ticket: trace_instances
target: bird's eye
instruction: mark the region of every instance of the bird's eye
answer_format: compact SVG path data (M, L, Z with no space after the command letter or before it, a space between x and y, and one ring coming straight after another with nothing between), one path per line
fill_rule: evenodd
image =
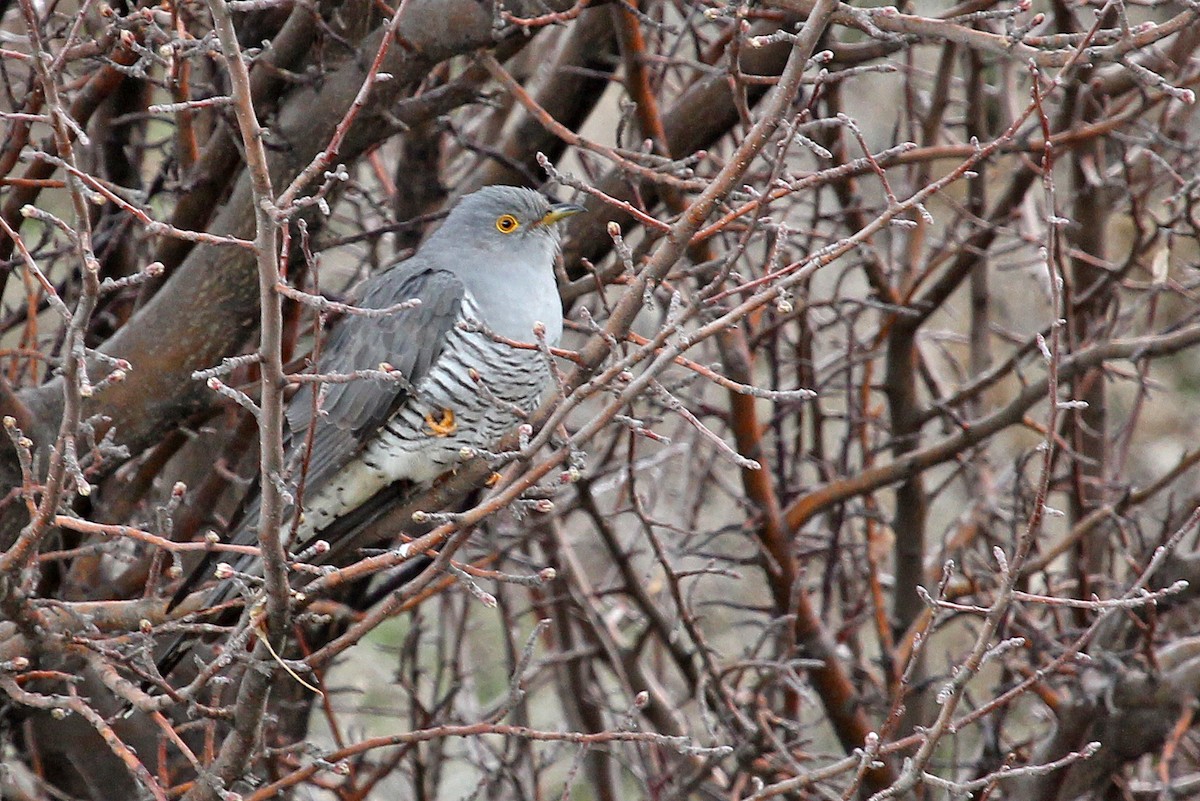
M504 214L497 218L495 225L498 231L505 234L513 233L519 226L519 222L516 217L510 214Z

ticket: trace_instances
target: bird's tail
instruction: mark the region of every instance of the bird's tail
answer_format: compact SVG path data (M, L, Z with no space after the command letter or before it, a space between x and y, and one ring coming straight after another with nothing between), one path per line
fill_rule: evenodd
M218 565L224 563L239 572L252 572L257 558L250 555L213 551L205 554L203 559L187 576L169 600L166 610L168 614L175 609L208 579L212 577ZM156 659L156 664L160 677L168 677L191 651L199 639L199 634L184 633L175 636L163 648ZM227 540L231 544L252 544L257 538L254 530L247 525L247 521L256 521L258 517L258 501L254 498L245 508L239 523ZM224 578L211 588L198 610L213 609L226 603L238 595L238 583L230 578ZM231 606L212 621L219 624L231 622L237 611L237 607Z
M191 633L183 633L172 638L157 656L156 665L160 676L167 677L174 671L199 640L199 635ZM238 585L233 579L224 579L210 590L201 608L207 610L225 605L238 594ZM229 604L212 622L219 625L233 622L239 607ZM191 590L177 592L167 609L175 608Z

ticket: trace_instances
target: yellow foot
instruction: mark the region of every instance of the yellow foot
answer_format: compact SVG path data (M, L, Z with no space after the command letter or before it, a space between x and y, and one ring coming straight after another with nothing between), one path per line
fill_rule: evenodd
M457 427L454 412L447 408L442 410L442 416L440 420L434 420L431 414L426 414L424 419L431 434L438 437L446 437L452 434L456 431Z
M486 481L484 485L490 488L498 484L502 477L499 472L492 472Z

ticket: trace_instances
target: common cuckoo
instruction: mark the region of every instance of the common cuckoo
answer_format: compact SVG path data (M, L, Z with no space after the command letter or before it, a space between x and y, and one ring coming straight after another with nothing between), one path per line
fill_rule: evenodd
M342 377L360 371L387 371L393 380L363 379L325 383L320 390L301 389L287 406L288 468L293 482L303 481L303 504L298 525L291 506L285 512L284 533L297 532L288 545L294 553L394 482L427 483L455 467L465 449L487 449L537 405L549 382L549 369L538 350L514 347L510 342L534 343L535 324L543 324L546 343L556 345L562 333L562 309L553 270L559 243L558 223L583 207L551 202L536 191L516 187L493 185L463 197L414 256L369 279L362 287L358 308L393 311L380 315L347 314L333 327L317 362L317 372ZM253 500L230 540L237 544L255 544L258 506ZM236 594L237 584L227 578L210 591L206 606L221 604ZM211 563L194 572L175 596L172 607L213 571ZM256 558L232 559L235 572L261 573ZM182 641L174 644L164 659L172 666ZM320 409L313 417L315 390Z

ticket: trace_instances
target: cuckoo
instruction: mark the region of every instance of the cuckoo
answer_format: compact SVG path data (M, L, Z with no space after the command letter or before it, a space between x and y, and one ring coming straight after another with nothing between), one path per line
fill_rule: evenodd
M287 408L287 462L291 480L303 486L302 511L286 508L283 528L289 549L298 551L395 482L428 483L456 467L465 449L487 449L537 406L549 382L549 368L539 351L512 345L535 342L535 326L542 325L547 344L556 345L562 332L562 309L553 269L559 246L558 222L584 209L579 206L552 202L531 189L493 185L463 197L412 257L370 278L361 288L357 307L385 313L346 315L334 325L316 363L317 372L341 377L360 371L386 371L390 380L367 378L326 383L297 393ZM257 502L252 500L230 541L237 544L256 544ZM207 607L218 605L236 595L238 583L226 578L208 594ZM172 607L213 571L211 563L198 568L175 595ZM229 565L238 573L261 573L257 558L241 557ZM182 642L177 642L164 659L171 665Z

